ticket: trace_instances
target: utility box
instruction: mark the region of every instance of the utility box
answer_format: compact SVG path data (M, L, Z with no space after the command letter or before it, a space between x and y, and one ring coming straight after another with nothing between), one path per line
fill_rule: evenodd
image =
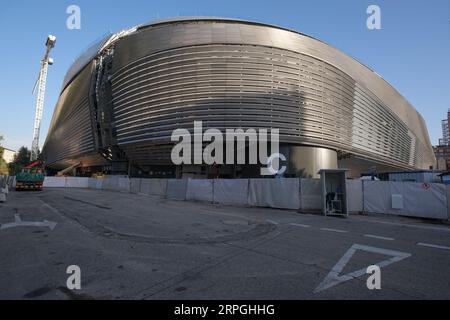
M392 194L391 199L392 197L392 209L400 210L404 209L403 198L404 197L400 194Z
M346 177L347 169L323 169L319 171L321 179L322 193L322 211L325 216L331 215L338 216L343 216L348 217L347 189L346 191Z

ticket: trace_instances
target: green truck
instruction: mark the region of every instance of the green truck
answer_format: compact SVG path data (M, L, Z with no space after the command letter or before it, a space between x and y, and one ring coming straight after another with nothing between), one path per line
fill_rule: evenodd
M41 191L43 187L44 177L42 166L42 161L35 161L22 169L22 172L16 174L16 183L15 190L18 191L28 190L29 191Z

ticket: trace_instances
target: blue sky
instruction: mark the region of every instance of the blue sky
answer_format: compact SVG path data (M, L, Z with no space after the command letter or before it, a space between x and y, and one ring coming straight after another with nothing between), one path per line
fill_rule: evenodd
M44 44L47 34L57 35L57 43L52 53L55 63L49 70L44 115L41 131L41 146L44 141L64 76L72 62L92 43L108 32L116 31L158 18L198 15L209 15L239 18L274 24L293 29L320 39L334 46L372 68L395 87L425 117L432 142L436 144L441 135L440 120L446 117L446 112L450 105L450 0L369 0L302 0L252 1L238 0L178 1L100 0L42 1L2 0L0 12L1 57L0 98L0 134L5 136L4 146L15 149L23 145L31 146L35 99L31 92L39 70L39 62L45 50ZM369 31L366 26L366 9L371 3L380 6L382 13L382 30ZM73 3L81 8L81 30L67 30L66 25L66 8Z

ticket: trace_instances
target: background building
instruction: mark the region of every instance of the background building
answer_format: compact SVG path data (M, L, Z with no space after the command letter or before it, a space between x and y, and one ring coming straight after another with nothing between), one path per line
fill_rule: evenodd
M17 153L16 151L10 149L4 148L3 149L3 158L7 164L13 162L14 160L14 158Z
M448 145L441 145L433 147L436 159L436 169L439 170L445 171L449 169L450 167L450 146Z
M450 134L449 130L450 116L450 109L447 113L447 118L443 120L442 120L441 124L442 128L442 139L439 140L439 145L441 146L445 146L450 144Z
M450 134L449 130L450 118L450 108L447 114L447 119L442 120L441 124L442 126L442 137L439 141L439 145L434 147L433 148L435 154L436 160L436 164L435 169L445 171L450 169Z
M291 30L259 23L211 17L189 17L152 22L111 35L89 49L75 62L66 75L42 153L49 170L59 170L78 163L80 173L87 174L99 171L157 177L199 176L204 177L254 177L260 175L258 166L174 166L170 159L172 130L183 128L192 130L194 120L203 121L203 129L217 128L223 131L229 128L280 128L281 152L287 156L287 176L315 177L319 169L350 168L350 176L356 177L374 167L380 172L421 169L430 169L436 162L423 118L396 90L372 70L336 49L314 38Z

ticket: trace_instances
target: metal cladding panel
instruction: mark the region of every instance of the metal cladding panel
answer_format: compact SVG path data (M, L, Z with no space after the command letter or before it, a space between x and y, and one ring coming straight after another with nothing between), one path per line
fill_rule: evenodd
M111 84L111 97L101 102L113 109L113 130L118 146L136 163L168 163L170 152L170 135L174 129L183 128L192 129L194 120L202 120L205 128L279 128L282 143L323 147L350 153L363 158L402 168L429 168L435 161L424 120L414 108L390 85L370 69L334 48L316 39L288 30L256 23L215 18L186 18L141 25L107 45L112 56L111 76L106 77ZM94 150L93 134L90 120L88 96L92 63L76 75L61 95L52 122L44 152L51 161L75 157Z
M309 129L316 138L327 139L338 144L340 140L351 139L351 122L352 110L344 106L337 110L321 100L325 97L351 105L354 83L342 73L337 70L330 72L330 78L325 82L315 79L313 73L324 66L307 57L285 56L280 50L238 46L199 46L166 51L130 65L121 73L112 78L114 112L116 121L118 144L136 143L143 140L164 139L168 140L173 130L179 128L191 128L194 120L203 120L203 125L222 129L239 127L244 128L280 128L283 136L291 141L307 133ZM324 94L323 87L330 88Z
M107 41L111 38L111 34L110 34L103 37L99 40L95 42L84 52L79 56L71 66L67 72L64 79L62 87L63 92L66 87L80 71L84 69L96 56L98 52Z
M55 108L46 141L43 150L43 156L47 164L51 164L66 159L72 159L94 152L94 141L92 129L90 108L88 99L92 68L92 62L80 72L80 73L68 86L62 93Z
M294 32L278 28L245 22L220 20L215 21L212 19L172 21L149 24L141 28L135 33L123 39L117 43L113 70L117 76L123 72L121 68L127 68L153 54L164 51L170 51L178 48L217 44L236 44L250 46L257 46L258 50L264 51L263 47L268 47L285 51L287 56L289 51L311 57L344 73L364 91L376 97L377 103L400 120L417 139L422 160L417 162L414 166L424 168L434 164L434 159L428 133L423 119L411 105L390 85L374 72L350 57L330 46L313 38Z
M426 159L411 159L411 132L404 122L389 109L371 92L355 82L350 76L333 66L310 56L275 48L232 44L226 45L199 45L169 49L148 55L131 63L114 73L112 81L114 111L116 122L118 145L130 150L137 144L169 141L172 131L179 128L192 129L193 120L202 120L205 128L212 127L224 130L228 128L279 128L281 143L317 145L376 159L401 167L420 167ZM142 148L140 153L129 151L132 157L144 158Z

